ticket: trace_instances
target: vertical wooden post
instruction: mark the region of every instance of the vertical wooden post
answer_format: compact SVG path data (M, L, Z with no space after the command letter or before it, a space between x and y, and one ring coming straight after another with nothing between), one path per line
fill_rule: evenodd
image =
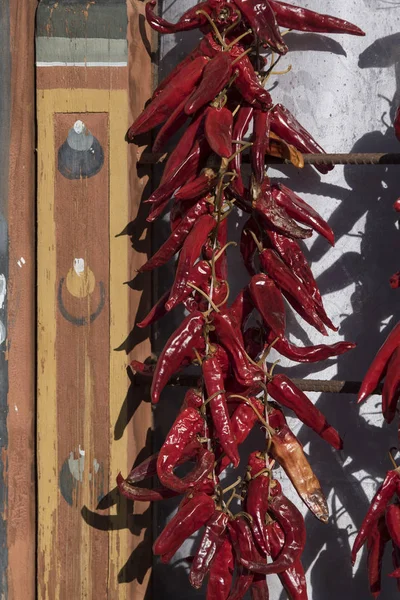
M77 1L69 4L43 2L39 5L37 24L38 220L38 598L58 599L106 597L110 599L139 598L144 596L149 574L150 539L143 540L143 529L151 523L148 510L140 519L132 517L132 507L115 492L115 478L120 470L125 473L145 443L152 416L148 405L140 405L141 397L133 399L139 406L133 423L128 421L131 415L127 354L133 346L127 342L141 298L126 285L146 255L132 252L128 235L130 222L135 217L146 180L136 175L136 156L131 154L124 139L129 122L129 101L133 102L132 111L138 113L151 91L151 62L140 35L139 14L143 9L136 0L129 5L129 25L125 2L89 4ZM136 358L149 354L149 343L145 338L136 349ZM128 74L133 71L136 78L134 93L129 94ZM128 49L127 28L133 40Z
M35 478L34 464L35 398L34 394L35 356L34 340L35 334L35 255L34 251L35 233L35 122L34 69L34 31L35 3L28 0L5 0L0 7L0 43L2 59L0 65L1 94L0 105L0 134L1 142L0 165L0 450L0 598L10 600L22 598L33 600L35 596Z

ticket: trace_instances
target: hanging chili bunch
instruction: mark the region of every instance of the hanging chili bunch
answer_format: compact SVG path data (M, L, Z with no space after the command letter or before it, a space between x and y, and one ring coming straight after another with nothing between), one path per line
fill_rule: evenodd
M187 391L182 407L160 451L132 470L126 479L120 474L117 480L120 492L134 501L157 501L183 495L177 512L154 543L154 552L167 564L188 537L204 529L194 556L190 558L190 584L199 589L207 579L207 600L241 599L249 589L254 600L268 599L267 575L277 573L291 599L306 599L307 591L301 557L306 540L305 523L299 510L283 493L271 470L276 462L282 467L304 504L323 523L329 519L326 498L299 441L288 426L282 408L287 409L335 449L342 448L341 437L309 399L285 374L276 374L267 359L271 347L292 360L312 363L343 354L355 346L349 342L298 348L286 338L286 303L325 336L328 329L336 330L325 310L321 295L300 244L316 231L334 245L334 233L317 212L285 185L270 182L265 165L269 157L285 158L301 169L304 165L302 153L323 153L322 148L285 107L274 103L265 86L280 57L289 51L280 27L302 31L364 35L359 28L343 20L277 1L237 0L207 0L186 11L175 25L154 13L155 1L146 4L146 18L153 29L162 34L199 28L204 38L156 89L150 102L128 130L129 141L159 126L152 149L158 152L185 124L186 128L166 162L160 184L147 201L150 206L148 221L152 222L170 208L171 236L139 270L151 271L177 256L176 276L172 287L163 295L139 326L149 326L182 304L188 315L169 339L154 367L134 362L131 368L151 377L151 402L157 404L172 374L195 363L201 370L197 387ZM236 206L249 215L241 236L240 251L251 280L231 303L228 280L228 218ZM266 446L248 457L246 476L224 489L221 477L227 467L240 464L239 447L256 427L265 430ZM143 487L143 481L157 475L160 487ZM179 476L175 468L190 462L192 466L185 476ZM251 168L251 178L246 178L242 164L246 155ZM258 326L249 326L250 316L258 315ZM324 174L332 167L320 166ZM240 511L235 513L233 506L239 504Z

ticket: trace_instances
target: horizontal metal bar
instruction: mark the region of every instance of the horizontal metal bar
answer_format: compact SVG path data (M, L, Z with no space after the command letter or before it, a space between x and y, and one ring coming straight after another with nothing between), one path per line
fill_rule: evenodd
M400 153L351 153L347 154L338 153L334 154L303 154L305 164L320 166L321 165L395 165L400 164ZM144 152L139 159L138 164L145 165L150 165L164 162L168 157L168 153L152 153ZM269 156L266 162L269 164L291 164L290 161ZM248 162L248 157L244 156L244 162Z
M341 394L358 394L361 386L361 382L353 381L327 380L297 379L293 379L294 383L304 392L332 393ZM168 383L169 386L194 387L198 384L199 377L195 375L187 375L186 374L173 376ZM143 375L140 373L134 373L134 384L140 386L151 385L151 377ZM382 385L375 392L375 394L382 394Z

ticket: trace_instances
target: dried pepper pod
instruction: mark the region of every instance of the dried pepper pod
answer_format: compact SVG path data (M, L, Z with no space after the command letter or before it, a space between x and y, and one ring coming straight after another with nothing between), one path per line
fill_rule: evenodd
M212 150L219 156L224 158L228 158L233 154L232 141L233 117L232 113L228 108L215 106L212 106L207 109L205 120L205 136Z
M230 592L233 577L234 565L232 546L230 541L227 536L222 536L222 544L216 554L215 559L211 566L208 583L206 600L227 600Z
M155 488L151 489L135 486L127 480L124 479L120 472L116 480L118 488L121 494L130 500L135 501L144 501L142 502L150 501L152 502L159 501L174 497L179 493L177 492L165 487Z
M343 443L338 433L327 421L323 414L309 399L288 377L283 374L273 376L271 380L267 383L267 388L272 398L295 413L298 419L314 431L334 448L338 450L343 447Z
M329 512L327 502L319 481L315 475L304 453L303 447L299 441L289 428L282 412L275 408L269 415L269 425L275 429L275 433L271 438L271 443L270 454L282 467L292 483L300 497L312 513L322 522L327 523L329 518Z
M355 563L356 557L358 552L366 541L373 531L375 525L384 514L389 503L396 492L399 482L399 474L397 470L394 470L387 473L383 483L378 489L371 503L366 516L364 519L353 545L351 557L353 565Z
M209 59L204 56L199 56L190 62L181 69L179 78L176 78L159 93L147 106L131 126L128 132L128 139L131 140L138 135L149 131L164 122L181 102L192 94L194 88L201 78L205 67L209 63Z
M279 26L289 29L294 30L319 33L326 33L349 34L359 36L364 36L365 34L360 28L347 21L329 15L321 14L311 10L289 4L281 1L269 0L270 5L274 12Z
M153 548L154 554L163 556L168 554L172 551L176 552L185 540L207 523L213 514L215 509L215 504L213 499L205 493L201 492L195 494L183 507L182 505L176 514L168 523L161 534L154 543Z
M234 0L234 1L248 22L251 28L261 42L280 54L286 54L288 49L282 37L277 23L275 14L268 0Z
M224 542L224 533L226 529L229 518L227 514L217 509L207 523L202 539L191 566L189 577L189 581L194 588L200 589L206 576L209 572L212 565L218 554L218 553Z
M186 122L188 118L184 110L184 107L186 103L186 98L184 98L182 102L175 109L161 128L157 135L152 147L152 152L158 152L162 150L162 149L169 140Z
M265 575L255 574L253 580L250 590L251 592L251 596L252 600L269 600L269 591Z
M266 462L265 455L258 452L254 452L250 454L248 461L247 476L249 480L247 487L246 498L246 512L254 519L251 527L254 537L262 551L267 552L264 535L265 520L268 510L269 502L270 480L270 474L266 469Z
M271 115L269 111L264 111L257 109L254 112L254 120L253 143L251 150L251 161L253 174L256 184L261 185L265 174L265 156L269 148L269 138L271 119Z
M224 88L230 79L232 72L232 60L231 55L227 52L220 52L205 65L203 75L200 83L196 90L190 96L185 106L185 112L189 115L196 112L206 104L213 101L216 97Z
M232 136L233 140L237 140L242 141L247 133L250 123L252 119L254 110L252 106L241 106L238 112L234 122ZM242 157L242 153L238 151L242 148L242 144L236 143L233 148L236 155L230 164L236 175L236 176L231 185L235 192L243 197L245 191L241 173Z
M385 515L386 525L391 539L396 546L400 549L400 505L397 503L388 506Z
M381 579L382 563L386 545L390 541L390 537L386 525L384 516L382 516L375 524L367 540L368 560L368 576L371 594L376 598L380 595L381 589Z
M296 362L300 362L313 363L327 360L332 357L341 355L356 347L356 344L349 342L341 342L331 345L324 345L324 344L313 346L299 347L291 343L285 338L281 338L277 339L277 335L274 331L270 331L267 338L267 343L270 344L274 343L274 349L287 358Z
M275 332L278 337L283 337L285 332L286 324L286 319L284 301L281 293L279 289L272 280L266 274L260 274L252 277L248 287L254 305L260 314L265 324Z
M185 184L175 193L175 200L189 200L200 197L205 196L211 189L215 187L216 177L216 173L214 169L205 167L200 173L199 176Z

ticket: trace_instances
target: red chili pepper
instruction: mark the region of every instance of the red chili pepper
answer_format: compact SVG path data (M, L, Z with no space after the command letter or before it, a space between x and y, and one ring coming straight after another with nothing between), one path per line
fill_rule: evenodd
M273 248L277 251L284 262L300 280L305 286L309 294L312 298L314 302L317 314L325 325L337 332L338 328L333 325L326 312L323 303L320 291L305 257L297 241L284 236L273 230L267 230L267 234Z
M234 566L232 546L227 536L222 536L222 544L216 555L211 567L207 589L207 593L206 600L227 600L230 592L233 575Z
M121 494L130 500L135 501L142 501L144 502L149 501L153 502L163 500L174 497L179 493L165 487L155 488L157 489L151 489L135 486L128 481L124 479L121 473L119 473L116 480L118 488Z
M206 528L190 569L189 580L192 586L197 589L200 589L206 576L209 572L213 561L217 559L218 552L224 542L224 535L227 525L229 519L228 515L218 510L216 510L207 523Z
M236 78L233 84L247 103L254 107L269 109L272 105L272 98L268 91L261 85L250 60L249 60L248 56L243 56L234 66Z
M251 148L251 157L252 171L256 182L259 186L264 179L265 173L265 156L269 148L269 139L271 119L271 115L269 111L264 111L257 109L254 111L253 144Z
M233 140L243 140L248 130L253 114L253 107L249 106L241 106L235 119L232 136ZM236 155L232 162L230 164L237 176L233 181L231 185L238 195L244 195L245 191L241 173L242 157L242 153L238 152L242 146L241 144L235 144L233 149Z
M400 346L394 352L389 361L383 387L382 400L382 413L387 423L391 423L396 415L397 406L400 395Z
M278 575L283 586L287 593L290 600L308 600L306 577L304 571L301 561L299 560L290 567ZM285 538L282 529L276 521L273 521L266 526L266 534L270 549L271 556L273 560L277 559L285 543Z
M385 514L386 509L389 503L396 492L399 481L399 474L397 470L392 470L387 473L384 481L377 491L371 503L366 516L364 519L354 543L352 550L351 558L354 566L356 558L358 552L371 534L380 517Z
M200 9L211 15L210 2L203 2L188 10L182 15L176 24L171 23L155 14L153 10L156 5L156 0L150 0L146 4L146 19L150 26L159 33L164 34L170 34L183 31L187 31L195 29L205 25L209 22L203 14L197 14Z
M348 34L360 36L366 35L361 29L349 22L335 17L315 12L311 10L292 5L282 1L268 0L275 14L279 26L289 29L321 33L329 33Z
M389 281L392 289L398 289L400 286L400 272L397 272L393 275L392 275Z
M185 505L180 508L175 516L171 519L155 542L153 548L154 555L165 555L175 549L179 549L183 542L207 523L214 512L215 508L215 504L213 499L205 493L200 492L195 494Z
M214 463L214 454L200 445L198 447L198 459L196 467L187 475L181 479L174 474L174 470L181 460L186 448L197 439L197 435L204 435L205 425L204 420L196 409L189 407L179 413L159 453L157 461L157 474L161 482L165 487L181 493L185 492L190 488L195 487L203 481L212 470Z
M202 247L216 224L215 219L210 215L203 215L198 220L186 238L181 250L176 271L174 283L172 287L168 302L168 306L174 306L184 291L189 280L189 276L195 262L198 258Z
M272 193L278 205L285 209L290 216L300 222L310 227L327 239L332 246L335 246L334 233L328 224L315 210L290 189L282 184L277 184L272 187Z
M268 511L270 482L270 477L268 472L261 474L266 468L266 463L265 458L258 452L254 452L250 454L248 461L248 476L251 477L247 487L246 500L246 512L253 517L253 522L251 527L254 537L262 551L267 552L265 542L264 536L265 518Z
M306 538L306 534L304 520L300 512L292 502L282 494L281 485L274 479L269 505L269 513L274 517L281 527L285 537L285 543L277 559L272 564L267 564L265 560L256 561L250 560L241 555L240 562L251 571L265 574L282 573L295 564L299 560L304 549Z
M267 273L283 291L284 295L301 316L305 314L311 323L322 333L326 335L326 331L322 322L316 311L314 303L308 292L306 287L301 283L275 252L269 249L265 249L260 254L260 261L263 268Z
M242 518L237 518L228 523L229 534L234 548L237 560L241 561L242 556L248 557L250 561L260 557L255 545L251 530L246 521ZM233 589L228 600L238 600L242 599L250 588L254 578L254 574L240 564L237 564L236 577Z
M187 275L187 282L182 290L180 295L176 295L173 299L168 299L168 300L165 304L166 311L169 312L179 304L185 301L188 296L193 292L192 284L202 289L206 286L211 276L211 265L206 261L201 260L194 265L189 271ZM169 298L171 298L172 290L171 290Z
M178 369L185 359L193 359L193 347L201 351L204 347L204 340L202 336L205 320L203 314L199 312L194 312L186 318L168 340L157 362L151 388L151 396L153 404L158 402L162 391L170 378Z
M139 373L147 377L151 377L151 379L154 375L155 369L155 363L149 363L151 364L140 362L142 361L133 360L130 364L130 366L133 372L133 374Z
M190 96L185 106L185 112L189 115L195 113L206 104L213 101L216 97L224 88L230 79L232 72L232 60L229 52L221 52L208 62L204 69L203 76L197 88Z
M385 548L390 539L390 537L385 522L385 518L383 515L375 524L367 541L368 555L368 576L371 594L376 598L381 594L381 578L382 564Z
M240 461L236 442L232 431L228 409L225 396L224 383L224 377L217 357L214 355L205 359L202 364L202 370L207 393L210 399L210 409L216 436L218 437L221 446L236 468Z
M278 231L290 237L301 239L309 238L312 234L312 230L300 227L288 214L285 209L278 205L271 191L269 179L265 178L261 186L252 185L252 207L256 214L260 216L261 220L266 222L267 228L274 228Z
M276 19L275 14L267 0L234 0L234 1L248 22L251 28L261 42L280 54L286 54L288 49L281 35Z
M263 329L259 327L249 327L245 332L243 336L244 340L244 344L246 351L250 357L254 360L264 351L265 347L265 335Z
M242 338L242 332L245 330L247 322L250 316L254 309L254 306L248 287L241 289L231 306L229 310L229 315L237 330L238 335Z
M252 600L269 600L269 591L266 579L264 575L256 574L255 573L251 587L251 596Z
M359 404L375 391L386 370L389 360L394 352L400 345L400 323L398 323L389 335L377 353L364 378L358 397Z
M206 195L210 190L216 186L216 177L217 175L213 168L204 168L199 175L199 176L185 184L175 193L175 200L188 200Z
M297 438L290 429L282 412L277 409L273 409L269 416L269 425L275 430L275 434L271 438L271 443L270 454L281 466L289 478L300 497L312 513L322 522L327 523L329 518L329 511L326 499L318 479L315 475L303 451L303 447Z
M350 350L355 348L356 344L348 342L341 342L331 345L320 345L303 347L299 347L291 343L285 338L280 338L276 340L277 336L275 332L270 331L267 340L268 345L274 342L274 349L287 358L296 362L314 363L326 360L332 357L341 355Z
M271 381L267 383L267 388L272 398L295 413L298 419L313 430L323 439L338 450L343 447L343 443L338 433L327 421L323 414L309 399L288 377L283 374L273 376Z
M146 220L151 223L158 218L163 212L167 206L175 191L189 178L196 175L201 161L204 150L204 138L200 138L195 143L188 156L176 170L171 177L159 186L145 203L152 203L153 205L149 215Z
M186 103L186 98L185 98L175 109L161 128L157 135L152 147L152 152L159 152L165 145L168 141L186 122L188 117L184 111L184 107Z
M202 75L204 68L209 62L208 57L200 56L184 66L181 70L179 78L175 78L150 102L131 126L128 132L128 138L131 142L135 136L146 132L163 123L184 99L189 97Z
M400 505L397 503L388 506L386 512L386 525L390 535L390 537L395 545L400 549Z
M400 212L400 198L396 200L396 201L393 205L393 207L396 212ZM399 121L399 134L398 138L400 139L400 118ZM398 110L400 114L400 106Z
M200 45L198 45L174 68L172 70L159 84L153 93L152 99L158 96L165 87L169 86L173 79L180 77L181 70L194 60L199 57L204 56L204 54L201 50Z
M249 231L257 232L255 221L251 217L243 227L241 235L240 244L240 252L244 262L244 264L249 274L252 276L256 274L256 271L254 265L254 257L257 250L257 246L255 240Z
M292 145L303 153L308 153L323 154L324 151L306 130L300 124L290 112L290 111L280 104L276 104L271 111L272 118L271 123L271 130L288 143ZM333 169L333 166L316 166L316 169L325 174Z
M220 108L212 106L207 109L205 123L205 136L211 148L217 155L228 159L233 153L232 148L232 139L233 117L232 113L228 108L222 107Z
M137 327L141 328L145 328L151 325L167 314L167 311L165 307L166 300L167 301L169 296L170 290L167 290L163 295L152 308L143 320L137 323Z
M260 274L252 277L249 286L249 291L254 305L260 314L264 323L276 333L280 337L284 336L286 325L286 320L284 300L280 291L273 281L266 274Z
M265 377L263 370L251 362L238 338L232 321L228 314L218 313L213 313L213 323L215 327L217 336L221 344L226 350L230 356L232 361L232 368L235 374L236 379L240 385L247 387L254 387L258 381L262 381Z

